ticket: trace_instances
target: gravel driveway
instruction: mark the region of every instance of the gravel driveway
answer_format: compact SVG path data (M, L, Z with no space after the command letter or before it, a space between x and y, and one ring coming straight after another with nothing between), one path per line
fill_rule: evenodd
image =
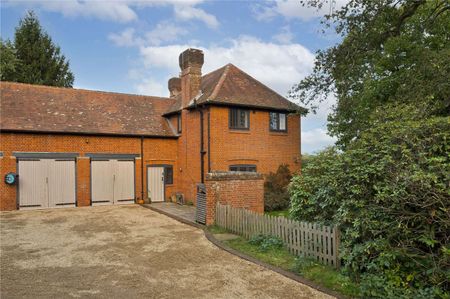
M217 248L205 238L202 230L180 223L172 219L137 205L128 205L30 211L0 212L1 246L0 290L2 298L28 297L33 298L89 297L102 298L134 298L138 297L153 298L328 298L330 297L309 287L293 281L281 275L239 258Z

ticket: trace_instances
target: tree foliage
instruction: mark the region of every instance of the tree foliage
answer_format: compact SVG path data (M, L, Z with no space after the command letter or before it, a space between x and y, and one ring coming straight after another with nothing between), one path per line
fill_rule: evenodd
M291 213L293 217L302 220L337 224L341 230L341 256L345 271L360 283L362 296L366 298L449 298L450 264L450 19L450 5L448 1L429 0L385 0L381 1L354 0L326 17L325 24L335 27L338 34L342 35L342 42L324 51L319 51L313 73L293 88L292 95L300 99L314 110L330 93L336 95L337 103L329 118L328 131L337 138L337 145L309 158L301 176L294 176L291 185ZM318 7L327 1L311 0L307 4Z
M1 56L1 80L35 84L68 87L72 87L74 79L74 77L69 67L69 63L61 52L60 47L54 44L51 38L42 28L35 14L31 10L20 22L18 27L16 28L14 42L1 42L2 53Z
M413 117L424 118L436 115L447 115L450 111L450 3L444 0L384 0L380 1L364 0L352 0L340 9L326 16L324 23L328 26L335 26L336 33L342 36L342 42L325 50L318 51L313 73L291 89L291 96L297 99L314 111L322 101L333 93L337 99L337 104L329 119L328 127L330 134L337 137L337 144L343 149L363 131L371 126L370 113L388 104L400 104L409 103L419 106ZM319 7L328 1L311 0L303 2L307 5Z
M288 165L280 165L278 168L276 173L270 172L266 177L264 185L264 206L265 211L272 211L281 210L289 208L290 202L289 194L288 190L288 186L292 177L291 173L289 169Z
M17 81L16 76L17 70L19 63L19 61L16 56L16 52L13 46L10 41L6 41L0 40L1 45L0 46L0 80L4 81L6 80L13 81Z
M406 298L419 296L417 292L432 292L439 294L440 290L449 290L450 248L450 117L436 117L425 121L403 121L389 122L363 132L358 141L353 143L343 152L331 148L315 156L303 170L303 175L294 177L291 186L291 215L297 219L325 223L334 223L340 227L342 234L341 254L346 270L357 280L361 280L366 297Z

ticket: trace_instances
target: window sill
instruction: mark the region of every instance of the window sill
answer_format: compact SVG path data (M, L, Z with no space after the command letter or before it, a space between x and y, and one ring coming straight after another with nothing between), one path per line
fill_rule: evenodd
M269 135L282 136L287 136L288 134L288 132L284 131L269 131Z
M230 134L231 133L244 134L250 134L250 130L245 130L233 129L229 129Z

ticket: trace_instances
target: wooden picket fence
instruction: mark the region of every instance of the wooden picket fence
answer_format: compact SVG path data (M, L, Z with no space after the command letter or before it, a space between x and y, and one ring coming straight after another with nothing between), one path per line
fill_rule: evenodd
M338 256L339 240L339 230L333 227L310 223L291 220L284 217L279 217L260 214L245 209L235 208L217 203L216 207L215 224L219 226L227 229L248 239L259 234L275 236L281 238L289 251L295 255L314 259L324 264L339 268L340 265Z

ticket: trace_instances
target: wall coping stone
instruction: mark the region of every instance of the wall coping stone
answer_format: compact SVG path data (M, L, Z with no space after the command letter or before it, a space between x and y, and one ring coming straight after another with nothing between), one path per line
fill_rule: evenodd
M263 176L261 173L251 172L232 172L216 171L218 172L214 172L208 173L206 175L206 180L209 181L216 181L247 180L263 180Z

